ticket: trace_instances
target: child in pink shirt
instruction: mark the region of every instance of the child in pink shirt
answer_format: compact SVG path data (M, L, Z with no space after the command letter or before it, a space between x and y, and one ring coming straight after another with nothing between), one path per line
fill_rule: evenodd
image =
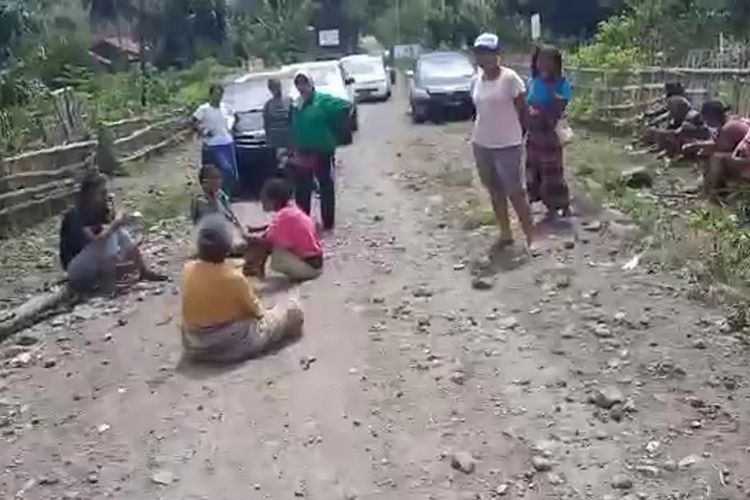
M265 183L261 193L261 199L264 211L275 212L267 228L261 228L264 232L262 236L252 239L254 250L249 250L254 256L247 255L246 274L263 276L266 259L270 256L270 269L285 275L294 281L306 281L319 277L323 268L323 250L317 234L314 220L291 201L292 191L288 183L281 179L271 179Z

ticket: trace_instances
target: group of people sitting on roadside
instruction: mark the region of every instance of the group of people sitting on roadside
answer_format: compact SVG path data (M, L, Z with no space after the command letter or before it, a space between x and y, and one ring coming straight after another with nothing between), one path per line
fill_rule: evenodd
M209 102L201 106L194 116L196 129L203 138L202 166L198 174L199 188L190 203L190 217L196 229L196 252L184 268L182 295L183 324L182 333L184 352L190 360L210 362L235 362L247 359L302 334L303 313L294 299L267 310L259 300L248 278L266 279L266 267L295 283L316 279L323 271L324 255L317 225L309 215L314 178L319 182L323 229L333 229L335 204L332 173L337 115L345 110L349 103L334 97L317 93L311 75L301 72L293 79L302 99L290 112L289 144L294 145L288 167L283 176L268 179L262 187L260 199L264 211L272 213L269 223L261 227L246 227L234 212L230 193L237 176L237 164L231 132L234 118L222 102L222 87L213 85ZM125 274L136 272L143 280L164 281L169 278L150 269L128 229L138 218L116 209L104 175L92 173L82 181L76 203L64 216L60 231L60 257L73 288L81 292L114 291ZM268 83L272 94L266 113L277 139L286 133L278 123L283 112L270 105L280 98L277 81Z
M704 193L713 202L721 203L729 193L729 185L733 182L750 181L750 119L731 114L731 109L719 100L711 100L703 103L699 112L685 95L684 88L678 83L666 84L666 105L662 108L646 115L647 123L641 140L651 147L651 151L672 159L680 158L698 161L702 168Z

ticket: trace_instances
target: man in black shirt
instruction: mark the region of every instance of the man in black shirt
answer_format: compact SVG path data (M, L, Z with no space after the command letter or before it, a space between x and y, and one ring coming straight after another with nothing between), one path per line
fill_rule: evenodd
M263 115L264 128L268 145L273 149L275 157L279 160L285 154L290 146L291 116L291 99L283 95L282 85L279 79L273 78L268 81L268 88L273 96L264 104Z

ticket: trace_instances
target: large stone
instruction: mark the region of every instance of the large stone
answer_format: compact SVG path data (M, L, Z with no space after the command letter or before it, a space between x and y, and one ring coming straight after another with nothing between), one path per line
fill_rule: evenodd
M166 486L170 485L174 480L174 475L170 471L164 470L160 470L153 473L151 477L151 481L155 484Z
M616 474L612 480L611 485L614 489L627 490L632 489L633 485L633 481L628 475L624 474Z
M591 401L597 406L607 410L619 403L623 403L624 397L621 391L616 387L611 386L597 389L593 395Z
M548 472L552 469L552 465L553 465L551 460L540 456L533 456L532 459L532 465L537 472Z
M649 169L642 167L633 167L622 172L619 177L620 183L628 187L636 189L647 188L653 186L653 175Z
M489 278L479 276L472 279L472 286L475 290L486 291L492 289L494 286L494 281Z
M464 473L465 474L472 474L475 470L477 461L475 457L469 452L463 451L459 451L454 453L451 457L451 467L454 469Z

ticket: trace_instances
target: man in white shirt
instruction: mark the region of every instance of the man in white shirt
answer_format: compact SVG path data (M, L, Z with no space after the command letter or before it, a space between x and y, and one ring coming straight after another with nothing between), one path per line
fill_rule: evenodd
M202 164L215 164L222 173L224 191L231 196L238 178L237 161L233 135L233 131L236 121L235 115L222 101L224 90L220 84L213 84L210 89L209 101L199 106L193 115L193 126L203 139Z

